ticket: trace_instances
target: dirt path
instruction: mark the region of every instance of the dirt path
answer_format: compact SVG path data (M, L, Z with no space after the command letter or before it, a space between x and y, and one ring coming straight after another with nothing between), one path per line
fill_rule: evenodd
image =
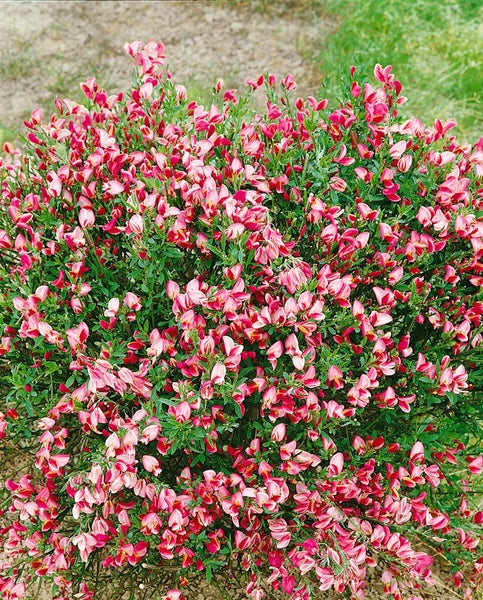
M297 78L301 94L314 93L318 86L309 66L303 59L300 48L307 48L327 25L310 19L301 21L288 14L282 16L254 13L238 2L226 2L221 0L151 1L108 1L0 2L2 33L0 44L0 127L18 129L21 122L39 104L50 112L54 96L73 97L78 96L79 82L92 75L111 91L125 88L129 85L131 64L123 49L124 43L138 40L158 39L165 44L168 63L176 81L185 85L196 93L208 89L221 76L228 87L243 88L246 79L268 71L282 78L289 71Z

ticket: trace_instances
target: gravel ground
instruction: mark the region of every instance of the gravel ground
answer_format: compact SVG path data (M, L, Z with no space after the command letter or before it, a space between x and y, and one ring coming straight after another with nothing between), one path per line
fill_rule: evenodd
M289 15L254 14L237 2L209 1L168 1L156 1L0 2L0 16L2 24L2 36L0 42L0 126L16 129L37 105L51 107L54 96L69 97L78 93L78 83L89 76L94 76L111 91L125 89L130 84L131 64L123 49L125 42L161 40L166 48L167 61L176 81L195 91L209 89L221 76L227 87L243 88L247 78L255 78L262 72L269 71L281 78L290 71L298 81L300 94L314 93L319 86L309 66L302 56L300 49L309 47L329 25L312 19L301 21Z

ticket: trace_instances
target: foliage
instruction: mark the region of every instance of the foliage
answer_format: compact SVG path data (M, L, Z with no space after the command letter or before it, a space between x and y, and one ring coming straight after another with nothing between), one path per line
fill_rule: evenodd
M32 112L22 153L8 145L1 165L0 262L0 373L3 392L0 432L6 447L25 454L18 474L7 480L2 544L7 561L0 582L3 599L19 598L41 578L52 582L55 599L102 597L97 586L105 582L129 593L129 584L168 600L182 599L182 589L197 572L209 579L244 572L247 597L257 600L277 589L293 600L313 598L328 588L362 599L368 572L377 565L388 597L417 599L421 586L433 583L430 563L441 554L452 564L451 583L469 598L481 579L482 563L475 556L483 514L478 506L478 485L483 459L478 453L482 372L483 138L475 147L459 145L448 133L453 123L435 122L433 127L398 117L401 87L389 68L375 67L376 88L352 68L343 105L330 108L325 100L290 98L296 84L290 74L278 85L270 74L249 83L249 93L240 97L217 82L215 102L206 108L186 98L186 91L164 69L163 44L128 45L138 71L130 94L108 96L92 78L82 84L85 103L56 100L56 113L44 123L39 110ZM268 108L260 115L250 113L250 93L264 84ZM171 591L155 589L160 571L174 573Z

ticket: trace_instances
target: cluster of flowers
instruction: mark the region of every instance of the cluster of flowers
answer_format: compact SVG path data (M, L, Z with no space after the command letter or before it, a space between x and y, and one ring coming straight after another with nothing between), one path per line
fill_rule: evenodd
M3 600L20 598L38 576L53 582L55 598L93 598L96 575L113 581L130 571L139 584L169 564L179 568L179 576L163 599L184 599L183 588L197 572L209 579L236 567L246 575L246 596L258 600L277 590L293 600L306 600L329 588L362 600L369 569L379 568L388 598L417 600L423 586L435 583L431 568L434 557L444 555L451 563L450 583L471 598L483 575L483 563L475 553L483 520L477 494L483 459L477 452L482 373L483 273L483 142L462 146L446 134L454 123L426 127L417 119L402 121L396 109L405 99L390 67L375 66L376 88L353 69L344 99L336 109L314 98L290 100L296 82L289 75L278 85L271 74L250 82L245 97L217 82L209 108L194 102L164 68L164 46L137 42L126 47L136 64L137 83L129 93L110 96L92 78L83 83L84 104L57 99L55 114L45 123L37 109L31 115L22 152L6 146L7 157L1 159L0 238L0 383L3 392L0 431L7 452L24 453L23 472L7 479L0 537L3 553L0 588ZM264 114L251 114L249 101L254 89L265 86L267 100Z

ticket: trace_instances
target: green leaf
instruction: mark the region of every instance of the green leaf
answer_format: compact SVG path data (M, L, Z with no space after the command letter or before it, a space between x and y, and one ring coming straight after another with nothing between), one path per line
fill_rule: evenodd
M34 414L34 408L31 402L28 398L24 398L24 405L26 409L29 416L33 416Z
M235 413L238 418L242 418L242 411L240 406L238 403L234 402L233 404Z

